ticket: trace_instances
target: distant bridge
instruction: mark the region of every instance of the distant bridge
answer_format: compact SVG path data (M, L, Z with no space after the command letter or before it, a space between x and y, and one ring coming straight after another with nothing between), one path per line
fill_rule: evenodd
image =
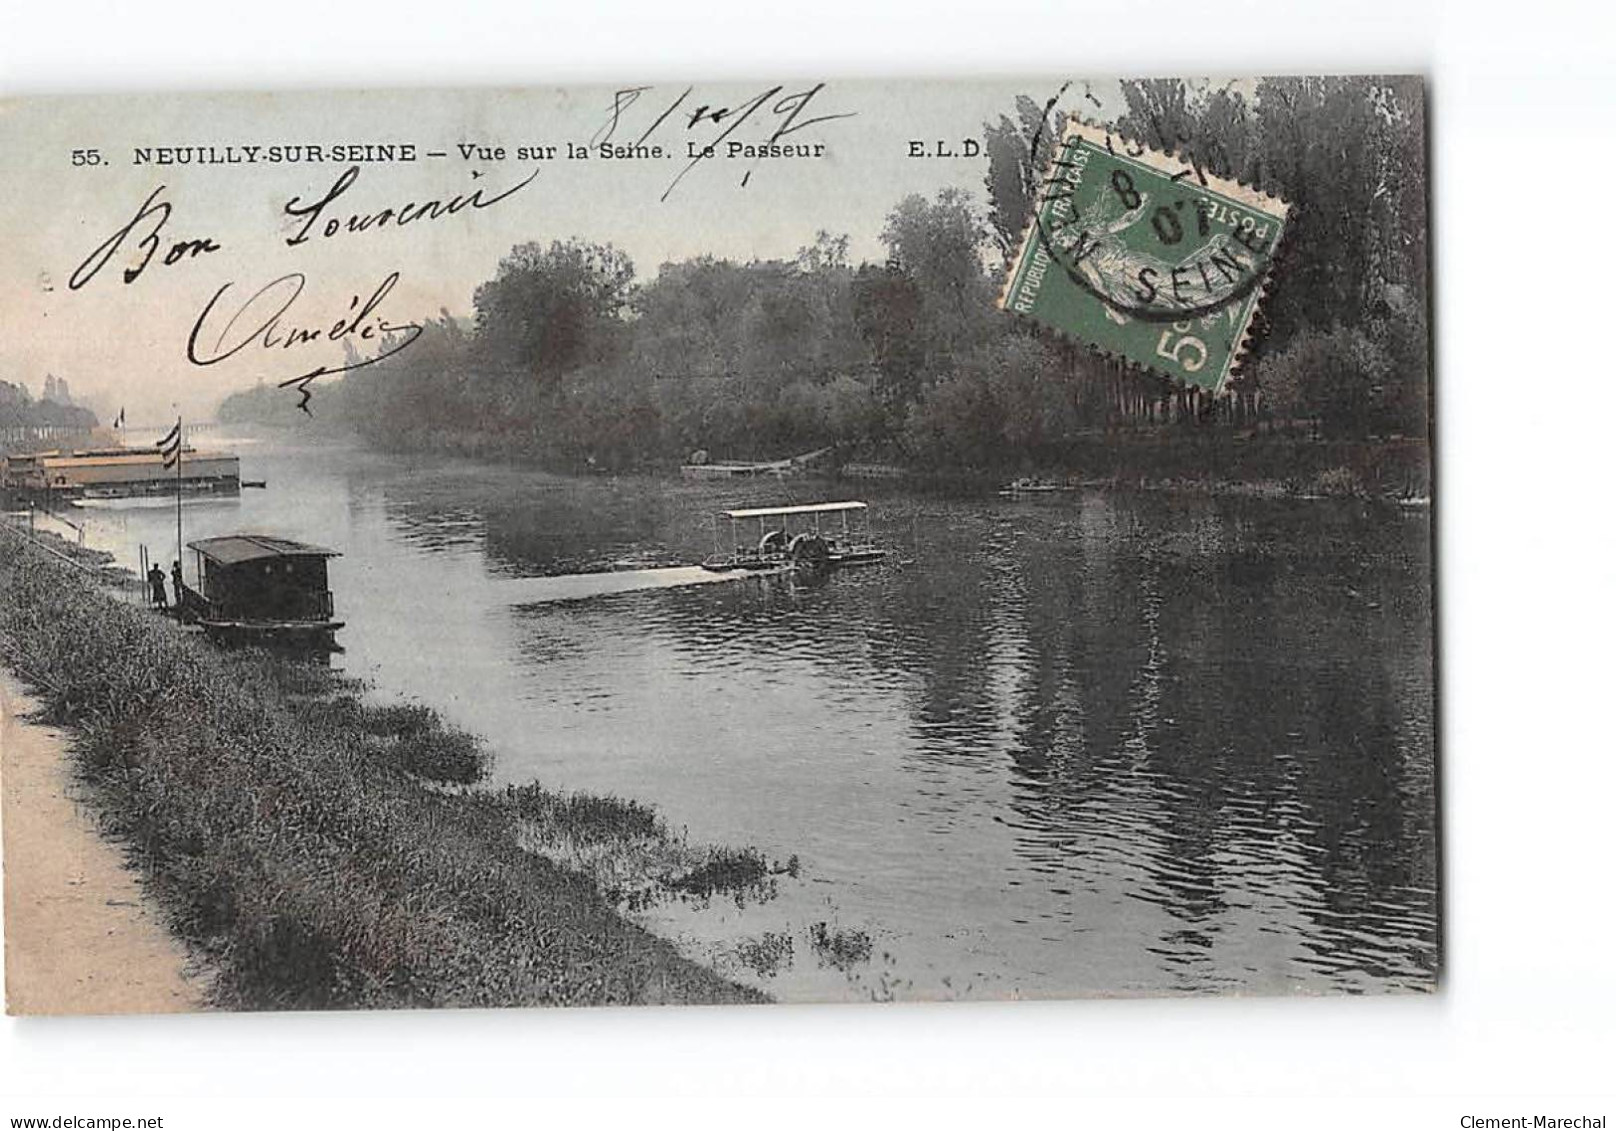
M90 438L91 433L82 427L65 425L23 425L0 428L0 447L35 445L46 442L62 441L83 442Z
M0 451L34 451L51 448L87 447L97 443L106 444L108 429L102 426L93 430L71 425L11 425L0 428ZM173 426L173 421L152 425L129 424L111 431L117 438L136 433L160 438ZM185 424L186 438L212 431L222 426L216 420Z
M126 423L119 431L136 432L155 432L159 434L164 434L173 427L173 420L153 424L135 423ZM215 430L221 426L218 421L203 421L201 422L186 422L184 428L187 435Z

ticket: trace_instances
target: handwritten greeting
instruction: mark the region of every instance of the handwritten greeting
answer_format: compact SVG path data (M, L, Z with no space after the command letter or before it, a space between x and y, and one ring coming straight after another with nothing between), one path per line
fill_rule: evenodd
M528 193L547 163L560 159L677 162L678 167L657 198L664 202L703 162L741 163L738 187L746 187L759 163L779 158L824 157L827 143L803 136L804 132L856 114L824 106L826 83L792 89L774 83L742 98L702 98L692 85L664 94L648 84L616 90L593 136L553 144L504 145L471 140L440 149L394 141L330 145L223 144L136 146L129 155L132 167L225 166L345 166L333 178L283 201L273 217L273 238L294 257L310 246L420 228L454 217L495 209ZM257 354L294 370L273 375L279 387L296 389L306 413L315 381L391 358L419 338L424 326L383 310L400 281L400 271L390 270L372 287L359 288L340 309L317 309L304 295L320 291L306 270L292 268L263 283L229 279L214 286L191 324L182 355L191 366L207 367ZM158 184L72 269L68 285L73 293L85 290L112 271L123 286L137 286L155 273L194 271L228 247L220 236L189 228L170 184ZM471 182L446 195L425 199L385 199L363 171L379 166L456 161L457 155ZM341 364L308 365L307 353L334 344L347 347ZM76 150L74 164L89 169L113 163L99 150ZM517 169L498 168L514 159Z

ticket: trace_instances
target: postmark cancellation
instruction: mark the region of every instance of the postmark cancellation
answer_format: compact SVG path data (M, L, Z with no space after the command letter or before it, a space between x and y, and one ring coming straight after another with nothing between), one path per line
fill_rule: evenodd
M1001 307L1100 350L1217 395L1242 359L1254 314L1274 277L1275 254L1285 231L1288 203L1145 146L1115 138L1104 129L1074 121L1067 127L1038 186L1032 215L998 301Z

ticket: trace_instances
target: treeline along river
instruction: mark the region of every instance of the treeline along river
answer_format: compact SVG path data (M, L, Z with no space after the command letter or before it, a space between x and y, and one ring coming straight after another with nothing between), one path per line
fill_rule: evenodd
M647 801L700 842L754 846L801 867L758 898L653 905L638 914L698 958L784 999L1429 988L1439 965L1429 523L1426 512L1346 500L1283 500L1090 491L1028 501L815 482L688 483L650 479L566 478L524 468L391 456L267 432L209 439L240 452L244 478L268 480L268 490L186 505L186 539L242 530L274 532L339 549L330 571L345 652L334 660L388 695L426 702L490 743L494 784L530 781ZM719 508L863 496L894 560L810 586L755 580L677 588L596 585L575 575L689 564L710 553ZM126 502L83 508L87 539L133 565L143 542L163 564L174 557L173 505Z

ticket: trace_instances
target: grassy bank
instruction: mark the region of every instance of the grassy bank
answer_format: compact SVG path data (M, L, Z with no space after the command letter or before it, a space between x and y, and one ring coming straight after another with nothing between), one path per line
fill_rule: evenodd
M663 897L755 892L774 882L770 868L756 852L692 848L642 805L559 793L532 786L495 793L466 790L483 772L480 744L420 706L378 707L363 702L354 683L328 671L252 653L221 654L163 619L105 597L77 570L13 539L0 537L0 657L38 690L51 721L72 728L77 769L94 790L108 828L146 875L175 932L210 956L218 968L216 1003L230 1008L330 1008L749 1001L758 996L689 961L623 916L622 907Z
M1176 436L1153 433L1098 439L1073 451L1068 465L1077 475L1129 487L1194 489L1216 493L1255 493L1275 495L1353 497L1394 499L1430 495L1430 452L1424 439L1326 440L1284 435L1237 436L1216 428Z

